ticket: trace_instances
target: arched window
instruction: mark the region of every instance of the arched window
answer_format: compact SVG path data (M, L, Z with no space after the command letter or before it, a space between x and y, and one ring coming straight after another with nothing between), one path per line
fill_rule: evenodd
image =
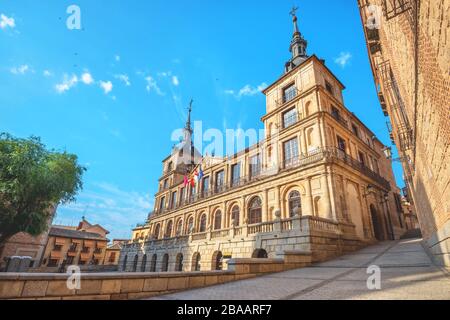
M179 219L177 224L176 231L176 236L180 236L182 233L182 226L183 222L182 219Z
M167 272L168 270L169 256L166 252L163 257L161 271L163 272Z
M254 224L263 222L262 221L262 203L260 198L259 197L255 197L250 201L249 206L249 210L248 214L249 224Z
M173 224L172 220L170 220L167 225L166 229L165 238L170 238L172 236L172 232Z
M127 261L127 255L125 255L122 266L122 270L125 271L126 271Z
M178 253L176 257L176 260L175 271L183 271L183 255L182 253Z
M220 210L219 210L215 213L214 220L214 230L220 230L221 228L221 226L222 214Z
M289 215L290 217L294 217L296 213L296 211L295 209L297 208L298 215L301 215L301 197L299 192L295 190L289 193L288 200L288 207Z
M150 272L156 272L157 255L158 254L153 254L151 259Z
M138 257L138 255L135 255L133 264L133 268L132 271L135 272L137 271Z
M144 254L142 259L141 266L141 272L145 272L147 260L147 256L148 255Z
M212 270L222 270L222 258L223 256L221 251L215 251L212 257Z
M160 232L160 224L157 224L154 230L154 238L157 239L159 238Z
M192 259L192 263L191 270L194 271L200 271L201 267L200 261L201 259L200 253L199 252L195 252L197 253L194 253Z
M186 234L189 234L195 230L193 230L194 224L194 218L191 216L188 220L188 222L186 226Z
M236 204L232 209L231 214L231 220L234 220L234 226L239 226L240 220L240 213L239 208Z
M201 216L199 228L199 232L205 232L206 230L206 221L207 219L206 214L204 214Z

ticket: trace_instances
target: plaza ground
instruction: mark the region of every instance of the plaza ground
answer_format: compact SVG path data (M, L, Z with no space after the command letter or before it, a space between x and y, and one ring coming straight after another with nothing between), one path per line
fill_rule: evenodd
M151 299L192 300L270 300L350 299L450 299L450 275L448 270L435 266L421 245L421 239L407 239L398 241L386 241L323 263L315 264L313 266L264 276L256 278L245 280L155 297ZM374 265L381 268L381 290L368 290L367 285L367 279L371 274L367 274L367 267Z

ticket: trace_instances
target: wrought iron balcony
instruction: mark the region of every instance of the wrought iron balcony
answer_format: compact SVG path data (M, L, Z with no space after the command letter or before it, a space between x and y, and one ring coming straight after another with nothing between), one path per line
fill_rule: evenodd
M213 188L207 191L194 194L182 200L180 206L174 210L164 209L163 211L153 212L149 213L149 219L152 214L160 214L173 211L184 206L196 203L197 202L241 187L248 186L257 181L260 181L284 171L298 168L322 161L339 162L350 166L378 183L387 190L391 189L389 182L377 173L373 171L363 163L347 154L338 148L334 147L325 147L309 151L305 156L304 154L293 157L283 162L281 165L254 172L252 175L240 177L239 179L235 179L231 182L223 185L219 188Z

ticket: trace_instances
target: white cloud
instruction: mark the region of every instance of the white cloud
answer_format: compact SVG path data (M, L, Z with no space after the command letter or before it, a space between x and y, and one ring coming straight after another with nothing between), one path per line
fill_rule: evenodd
M167 77L172 75L172 71L162 71L164 72L159 72L156 74L160 77Z
M70 77L66 74L64 74L64 77L62 82L58 84L55 85L55 88L58 93L63 93L69 90L79 82L78 77L75 75L70 76Z
M115 55L115 60L118 62L120 62L121 58L119 55Z
M10 17L5 16L7 15L1 14L0 17L0 27L1 29L5 29L9 27L10 28L14 28L15 26L15 22L14 18Z
M117 74L119 75L115 75L114 77L125 83L126 86L130 86L131 84L130 80L129 79L128 75L124 74Z
M149 76L148 75L145 79L147 83L146 89L148 92L153 91L157 92L155 93L161 96L165 95L166 94L162 92L157 83L154 79L153 77Z
M172 76L172 83L174 86L178 86L179 84L179 80L177 76Z
M113 85L111 81L100 81L99 83L101 88L102 88L105 94L107 94L111 92L113 88Z
M236 97L238 99L242 98L244 96L253 96L259 93L267 87L267 84L263 82L259 85L255 87L252 86L248 84L243 87L237 92L235 90L229 89L225 90L224 93L228 95L232 95Z
M24 74L29 71L30 71L30 67L27 65L22 65L18 67L14 67L10 69L11 73L18 75L19 74L23 75Z
M49 70L44 70L43 72L43 76L48 77L54 76L53 75L53 73Z
M347 52L341 52L339 56L339 57L336 58L335 57L334 62L339 65L343 68L350 62L350 60L352 57L351 53Z
M81 77L81 80L84 84L89 85L93 83L94 81L93 77L92 76L89 72L84 72Z
M110 238L118 238L129 237L131 234L131 228L137 224L145 221L149 212L153 206L150 194L124 190L113 184L105 182L101 183L95 183L84 189L77 198L77 202L67 204L59 207L57 219L66 221L70 223L73 219L75 224L81 216L85 215L87 220L93 223L97 223L101 225L111 232Z

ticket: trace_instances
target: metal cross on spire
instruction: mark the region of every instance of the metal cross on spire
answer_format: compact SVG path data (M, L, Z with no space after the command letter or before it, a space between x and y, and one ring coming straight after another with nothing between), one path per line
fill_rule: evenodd
M296 12L298 9L298 7L294 6L293 7L290 12L290 14L293 18L294 17L296 16Z

